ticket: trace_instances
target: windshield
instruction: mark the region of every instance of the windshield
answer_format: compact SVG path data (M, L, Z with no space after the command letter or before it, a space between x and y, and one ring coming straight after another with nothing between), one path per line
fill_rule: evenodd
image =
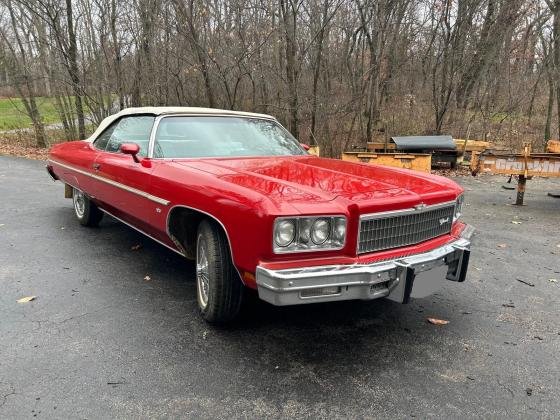
M254 118L219 116L176 116L163 118L159 123L155 138L154 157L159 158L227 157L258 156L302 155L306 153L294 137L286 130L274 121Z

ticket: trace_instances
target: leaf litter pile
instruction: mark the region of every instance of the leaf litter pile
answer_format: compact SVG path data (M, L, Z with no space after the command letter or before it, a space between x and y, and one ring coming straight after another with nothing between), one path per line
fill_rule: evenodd
M4 155L20 157L36 160L47 160L48 156L48 148L39 148L16 143L10 140L0 137L0 155Z

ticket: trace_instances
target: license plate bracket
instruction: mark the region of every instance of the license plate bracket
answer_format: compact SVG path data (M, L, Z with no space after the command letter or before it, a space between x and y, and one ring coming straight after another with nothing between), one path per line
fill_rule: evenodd
M415 273L413 282L413 286L410 295L413 298L423 298L431 295L441 289L445 281L449 267L446 265L440 265L421 272Z

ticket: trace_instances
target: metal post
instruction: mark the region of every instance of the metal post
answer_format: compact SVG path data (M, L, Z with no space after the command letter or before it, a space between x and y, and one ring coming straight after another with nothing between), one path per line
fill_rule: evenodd
M517 192L516 205L523 205L525 189L526 185L526 176L524 175L519 175L518 181Z
M64 198L73 198L73 189L70 185L66 184L64 184L65 188L65 191Z
M387 153L388 151L388 125L386 121L384 123L384 153Z

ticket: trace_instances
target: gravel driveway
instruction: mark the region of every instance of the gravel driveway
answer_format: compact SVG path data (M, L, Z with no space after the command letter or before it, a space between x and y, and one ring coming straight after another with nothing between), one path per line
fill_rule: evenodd
M473 244L470 273L465 284L447 283L439 294L404 305L384 301L356 302L279 308L251 299L240 321L230 329L212 329L197 315L193 264L107 216L99 229L82 228L74 218L70 200L63 199L63 184L51 182L41 162L0 156L0 418L47 418L284 417L334 417L558 418L560 402L560 200L545 196L548 191L560 191L560 180L529 180L525 208L511 206L516 193L501 188L504 177L457 178L466 189L465 220L479 229ZM443 327L426 323L427 316L451 321ZM22 305L15 300L32 294L38 298Z

